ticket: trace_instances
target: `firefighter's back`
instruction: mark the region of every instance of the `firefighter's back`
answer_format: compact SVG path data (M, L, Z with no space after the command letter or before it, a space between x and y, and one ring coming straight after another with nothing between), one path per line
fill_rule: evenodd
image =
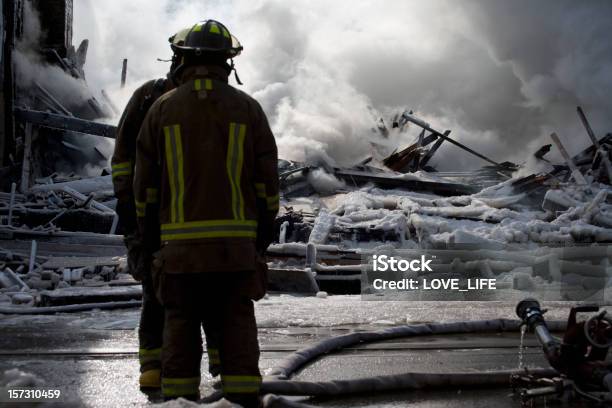
M159 217L165 262L180 262L182 270L197 272L224 270L244 270L252 267L255 256L255 242L257 226L256 194L254 184L254 129L257 125L255 114L259 107L253 99L229 85L222 79L216 79L211 67L207 69L201 67L194 70L191 78L158 101L159 127L163 132L158 138L161 167L161 184ZM189 267L185 268L185 262L190 263Z

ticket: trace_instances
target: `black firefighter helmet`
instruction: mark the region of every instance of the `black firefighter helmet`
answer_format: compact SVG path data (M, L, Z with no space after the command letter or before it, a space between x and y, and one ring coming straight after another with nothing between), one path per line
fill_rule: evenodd
M169 39L172 48L175 54L187 57L202 57L211 56L229 59L233 58L239 55L243 49L237 38L233 36L223 24L215 20L204 20L191 27L180 31Z

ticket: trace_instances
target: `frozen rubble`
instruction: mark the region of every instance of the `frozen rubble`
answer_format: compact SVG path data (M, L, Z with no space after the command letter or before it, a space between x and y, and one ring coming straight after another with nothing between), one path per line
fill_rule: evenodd
M610 275L611 254L593 252L587 248L606 245L612 241L612 200L608 197L610 182L602 164L612 143L612 136L608 135L563 164L551 164L540 150L521 167L508 162L497 163L479 154L475 154L494 164L471 172L439 172L425 163L448 136L415 119L413 114L403 114L404 124L413 123L430 133L399 153L393 153L391 161L371 157L349 168L338 168L329 163L310 164L279 160L281 198L275 242L268 250L270 277L282 285L277 290L283 291L283 274L301 282L305 293L359 293L361 268L364 255L374 250L421 251L451 250L436 263L439 272L454 275L469 272L484 277L496 277L509 290L527 291L543 281L565 277L574 285L591 288ZM11 304L15 307L42 306L51 297L43 295L45 291L91 290L91 297L112 287L138 285L125 272L125 252L114 212L111 177L107 175L86 179L56 174L39 180L26 194L0 194L0 237L15 242L29 242L40 238L48 244L46 253L30 255L28 247L0 250L0 305ZM581 256L569 257L554 251L556 247L586 247ZM477 251L452 254L452 250L468 248L511 253L505 258ZM53 245L60 249L76 243L83 245L74 253L55 254ZM592 274L586 277L580 270L583 263ZM82 263L71 263L70 256ZM437 140L428 151L426 146Z

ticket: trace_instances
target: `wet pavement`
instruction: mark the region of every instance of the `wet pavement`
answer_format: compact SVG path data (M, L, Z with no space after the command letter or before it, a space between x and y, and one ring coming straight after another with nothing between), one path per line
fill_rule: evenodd
M0 373L12 368L35 374L45 381L47 388L61 389L63 406L72 401L77 406L104 407L141 407L160 402L160 394L146 395L138 390L137 326L138 310L119 310L110 312L98 312L32 317L0 316ZM519 333L429 336L401 339L353 347L321 358L297 374L294 378L309 381L359 378L367 376L402 373L407 371L426 372L446 372L512 369L517 368ZM520 402L510 397L510 389L476 390L423 391L389 394L378 396L363 395L339 399L312 399L307 402L317 406L336 407L401 407L409 405L416 407L520 407ZM389 327L392 322L364 323L345 324L340 321L327 325L322 321L317 325L272 325L269 320L258 330L262 351L260 365L265 374L291 352L321 339L358 330L369 330ZM543 356L533 337L529 335L526 341L525 362L531 366L546 366ZM203 376L201 390L203 395L210 393L216 381L206 373L207 362L204 356L202 363ZM309 311L303 308L295 313L326 313L317 308ZM454 315L454 320L466 319L462 314L474 314L465 310ZM312 317L305 315L301 317L294 314L289 318L306 320ZM265 317L258 311L259 321L266 321ZM271 302L269 309L281 307ZM392 321L397 317L396 313L387 317ZM268 319L277 312L266 312ZM418 306L405 304L406 310ZM411 310L402 312L415 316ZM389 308L400 308L396 303Z

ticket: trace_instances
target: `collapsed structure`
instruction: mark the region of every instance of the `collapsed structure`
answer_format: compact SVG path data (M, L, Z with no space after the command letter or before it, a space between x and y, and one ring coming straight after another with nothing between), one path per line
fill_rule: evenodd
M592 247L612 241L612 217L607 195L612 177L610 154L612 135L597 138L581 108L577 111L592 145L575 156L568 154L556 134L550 137L566 161L555 165L545 158L552 145L545 146L528 158L546 170L518 178L522 166L508 162L498 163L454 139L450 130L440 131L408 111L392 119L393 128L417 127L422 131L415 143L386 157L380 164L371 158L346 169L331 165L279 161L282 209L278 216L276 242L268 249L271 290L312 293L324 290L336 293L368 293L370 283L362 279L367 251L392 249L412 254L436 251L436 273L447 276L470 275L498 278L510 291L530 291L539 283L564 281L595 295L606 287L610 257L606 247ZM124 272L125 251L117 219L108 162L109 154L98 140L114 138L115 127L98 122L113 115L115 109L103 91L97 98L87 86L83 69L88 45L86 40L76 48L71 44L72 0L34 1L14 0L3 2L3 25L7 34L3 45L0 129L0 305L12 304L0 310L13 312L30 307L52 307L38 312L69 304L98 305L105 302L129 302L142 296L138 284ZM437 172L430 162L443 143L465 150L486 165L473 172ZM42 79L47 75L59 75L70 83L70 99ZM24 21L26 15L39 12L43 29L34 34ZM376 126L383 135L389 132L382 120ZM558 247L589 245L573 252ZM39 67L33 72L21 72L33 64Z

